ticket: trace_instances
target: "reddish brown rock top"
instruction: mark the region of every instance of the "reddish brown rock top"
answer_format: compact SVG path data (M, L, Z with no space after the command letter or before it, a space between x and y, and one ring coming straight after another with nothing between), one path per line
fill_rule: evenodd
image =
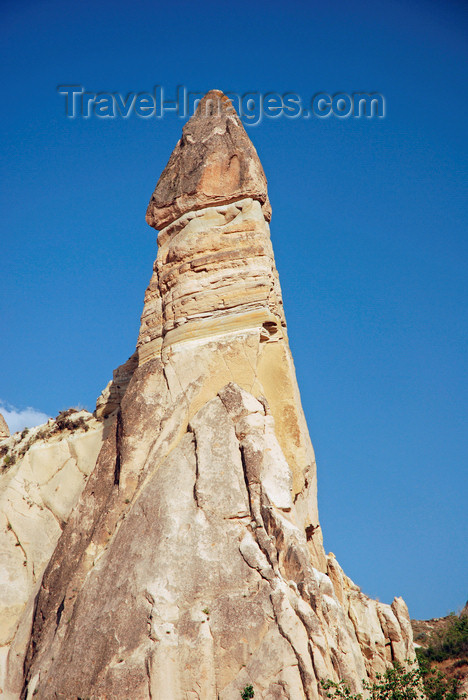
M220 90L211 90L201 100L194 114L184 127L182 135L173 152L166 167L160 177L149 204L146 216L147 222L156 229L162 229L186 212L200 209L211 205L228 204L240 199L250 197L261 202L266 220L270 220L271 210L268 198L266 177L256 151L247 134L229 99Z

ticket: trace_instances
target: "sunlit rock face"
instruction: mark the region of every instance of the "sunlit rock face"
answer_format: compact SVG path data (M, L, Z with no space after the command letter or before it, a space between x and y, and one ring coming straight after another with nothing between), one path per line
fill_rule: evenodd
M25 430L0 441L0 689L4 685L5 667L10 645L18 631L23 614L27 608L31 608L34 596L43 574L73 508L77 502L94 467L102 444L104 426L87 411L70 411L70 415L60 420L51 420L45 425Z
M5 439L3 438L9 437L10 434L8 426L2 414L0 412L0 439Z
M369 599L347 578L332 555L325 556L317 511L315 459L301 405L287 335L279 282L269 234L270 211L265 176L255 150L225 95L214 90L203 99L195 116L188 122L150 201L146 220L159 230L157 258L146 294L136 352L114 375L114 379L98 400L97 416L109 416L106 437L95 468L68 519L42 579L35 606L25 612L7 661L6 698L103 698L237 700L243 687L252 683L256 699L315 699L322 695L320 680L345 678L357 692L363 680L414 654L407 608L399 598L390 607Z
M271 219L271 209L268 198L266 178L255 149L242 126L229 100L221 91L213 90L206 95L200 103L195 114L184 127L182 136L175 148L150 200L147 212L147 222L156 229L161 230L186 213L196 211L207 206L230 203L249 197L260 202L267 220Z

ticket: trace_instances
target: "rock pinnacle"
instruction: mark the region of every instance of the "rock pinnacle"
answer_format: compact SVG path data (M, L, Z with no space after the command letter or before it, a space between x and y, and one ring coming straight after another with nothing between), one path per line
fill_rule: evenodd
M249 197L260 202L266 219L270 220L271 212L267 191L267 182L258 155L228 97L218 90L211 90L200 100L195 113L184 126L182 136L175 148L166 167L160 177L147 210L147 222L156 229L162 229L186 212L213 205L227 204L240 199Z
M89 454L78 441L68 447L65 437L28 453L14 466L16 483L29 482L19 507L9 509L0 550L7 553L13 583L24 588L28 602L18 606L16 596L3 596L3 655L9 646L5 672L6 700L68 698L159 700L237 700L249 684L259 700L321 700L323 681L345 679L354 694L363 692L362 679L372 680L392 665L414 657L410 620L404 601L396 598L391 606L369 599L344 573L334 556L325 554L317 506L315 458L302 407L287 335L280 285L270 237L267 185L260 161L227 97L213 90L199 103L160 178L148 209L148 222L159 230L157 256L145 298L136 352L117 371L98 402L96 416L102 418L106 430L87 436L101 441L99 455L81 474L78 455ZM30 543L30 528L20 539L17 533L26 523L50 542L43 517L52 497L66 499L72 469L87 486L70 503L62 530L54 519L58 537L37 566L17 543ZM63 492L49 474L54 463L67 481ZM38 493L38 510L31 510L30 493Z
M7 437L10 435L9 429L7 424L2 414L0 412L0 439Z

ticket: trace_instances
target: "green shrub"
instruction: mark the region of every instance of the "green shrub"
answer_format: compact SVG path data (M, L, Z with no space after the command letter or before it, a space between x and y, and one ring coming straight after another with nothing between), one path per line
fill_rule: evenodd
M448 624L446 628L432 635L426 648L417 648L417 654L419 662L426 661L443 661L450 658L454 658L464 656L468 657L468 616L459 617L454 614L450 616Z
M429 700L462 700L466 695L460 695L460 681L456 679L449 679L439 671L431 668L428 663L419 667L417 663L408 661L406 667L395 661L393 668L387 669L384 674L377 674L374 682L363 681L366 700L417 700L424 696ZM326 692L326 696L334 700L363 700L362 694L353 694L345 681L336 682L329 680L321 683Z
M248 700L254 697L254 690L252 685L247 685L241 693L241 696L242 700Z
M461 682L459 678L448 678L439 670L430 666L426 660L420 661L420 670L425 694L428 700L459 700L467 696L466 694L460 695L460 689Z

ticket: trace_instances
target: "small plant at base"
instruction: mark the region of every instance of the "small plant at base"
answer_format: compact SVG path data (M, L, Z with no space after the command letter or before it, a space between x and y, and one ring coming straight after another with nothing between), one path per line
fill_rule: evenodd
M448 679L441 673L437 673L434 669L420 668L416 661L406 661L406 667L395 661L393 668L387 669L384 674L377 674L374 683L363 680L362 684L368 700L419 700L425 697L429 700L461 700L467 696L459 694L459 683L456 679L452 680ZM333 700L362 700L362 694L353 694L345 681L336 682L329 680L321 682L327 697Z
M347 684L346 681L342 680L338 682L335 682L331 680L323 681L322 679L321 684L323 689L330 692L326 692L326 697L335 700L362 700L362 694L352 694L351 690Z
M432 667L426 659L419 658L419 665L425 693L428 700L462 700L467 697L465 693L461 694L461 680L457 677L449 678L436 667Z
M209 608L207 607L205 607L202 611L205 615L209 616L210 612Z
M254 697L254 690L252 685L247 685L241 693L241 696L242 700L248 700Z
M468 657L468 616L458 616L452 613L448 619L448 625L442 630L431 635L428 640L429 644L425 648L421 647L417 649L417 654L420 665L425 662L441 662L447 659L462 656Z

